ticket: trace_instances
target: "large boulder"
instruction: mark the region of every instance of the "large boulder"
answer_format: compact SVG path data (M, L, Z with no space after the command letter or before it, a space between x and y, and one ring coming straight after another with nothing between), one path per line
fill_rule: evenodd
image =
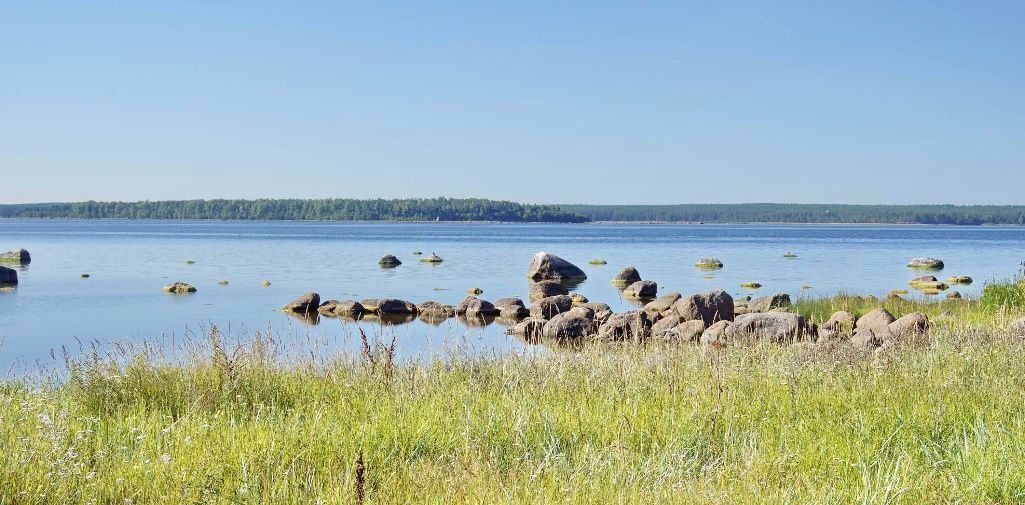
M502 298L494 302L494 306L499 312L499 316L507 320L517 320L527 316L530 312L525 306L522 300L518 298Z
M732 320L734 316L734 305L733 298L727 293L719 288L701 293L685 296L676 301L673 305L673 309L681 316L689 320L702 319L707 327L721 320Z
M762 341L777 343L791 343L796 341L814 339L817 333L815 326L803 317L797 314L784 312L768 312L766 313L750 313L737 316L727 335L727 340L735 342L739 340Z
M548 280L530 283L529 290L529 300L533 302L542 298L560 295L569 295L568 288L559 282Z
M534 281L551 280L559 281L566 280L583 280L587 278L586 274L577 266L562 258L550 253L544 252L539 252L534 255L528 268L528 277Z
M788 308L791 304L791 299L789 295L785 293L778 293L771 295L758 297L751 299L748 303L748 312L768 312L774 309Z
M518 336L529 342L536 342L540 340L546 323L543 319L528 317L508 329L507 333Z
M1025 338L1025 316L1012 322L1009 327L1010 332L1012 337Z
M491 303L473 296L468 296L456 306L455 311L457 315L464 315L468 318L495 315L500 311Z
M427 301L417 305L417 311L421 319L436 320L444 320L455 315L456 311L451 305L441 303L434 301Z
M935 258L921 257L914 258L906 265L910 268L935 270L942 270L945 266L943 261Z
M638 281L642 280L641 276L636 268L632 266L627 266L612 279L613 284L622 286L626 286Z
M601 340L610 341L642 341L647 339L650 335L652 323L647 313L642 310L635 310L622 313L614 314L599 327L598 336Z
M906 315L890 323L887 327L890 337L900 342L921 337L928 336L929 328L929 322L928 318L924 313L914 312Z
M317 312L320 305L320 295L315 292L306 292L285 305L282 309L288 311L304 313L310 313Z
M0 253L0 263L6 263L27 264L31 262L31 257L28 251L24 249L17 249Z
M657 285L654 281L646 280L642 280L629 285L623 292L624 297L639 299L651 299L656 297L657 293Z
M417 308L415 304L407 301L395 299L377 299L377 312L380 314L417 314Z
M644 310L649 313L663 313L669 310L675 302L683 296L677 292L672 292L663 295L648 303L644 306Z
M854 347L864 350L870 350L881 345L885 340L889 340L891 336L889 327L896 319L891 313L884 308L880 307L862 316L857 320L851 342Z
M556 315L544 324L542 332L544 337L557 339L580 338L590 335L593 331L593 323L590 319L574 313L575 309L572 311Z
M365 307L360 302L352 300L344 300L336 302L334 309L334 313L337 315L348 316L356 316L366 311Z
M556 315L570 310L573 307L572 298L566 295L558 295L540 299L531 303L530 310L530 316L535 318L546 319L550 319Z
M857 320L855 316L849 312L845 311L837 311L831 315L829 319L819 327L819 341L823 342L830 341L844 341L849 340L853 336L855 324Z
M697 342L705 329L704 321L700 320L686 320L671 310L662 314L662 318L652 325L651 333L652 337L671 342Z
M0 266L0 285L18 285L18 280L17 271L13 269L5 267Z
M696 267L704 269L719 269L724 267L723 263L720 259L712 257L705 257L697 260L695 264Z
M700 344L704 346L726 346L728 337L734 323L728 320L721 320L709 326L700 336Z

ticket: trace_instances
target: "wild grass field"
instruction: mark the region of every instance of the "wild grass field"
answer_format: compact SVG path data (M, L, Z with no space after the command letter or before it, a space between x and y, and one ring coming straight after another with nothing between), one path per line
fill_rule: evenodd
M760 345L719 348L597 345L526 355L483 356L453 355L429 362L392 363L386 345L373 342L362 356L322 356L283 350L273 339L259 335L235 343L215 332L174 360L114 349L73 356L55 374L12 377L0 382L0 503L823 503L1025 503L1025 346L1006 329L1021 308L993 301L992 291L982 301L956 300L928 303L843 297L798 301L793 309L821 321L840 308L861 314L883 303L898 316L915 309L927 312L934 323L928 342L867 354L843 345Z

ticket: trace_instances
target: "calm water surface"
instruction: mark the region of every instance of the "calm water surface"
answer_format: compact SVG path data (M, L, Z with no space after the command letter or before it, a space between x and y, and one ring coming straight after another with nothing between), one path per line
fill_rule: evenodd
M318 291L324 299L395 297L417 302L432 300L456 304L470 287L482 287L485 299L515 296L527 299L528 286L525 271L533 253L548 250L580 265L590 278L575 289L594 301L608 302L616 311L633 308L608 281L625 265L636 266L644 278L658 281L661 291L695 292L719 286L737 295L782 292L811 297L843 291L882 295L920 274L904 266L912 256L935 256L947 262L940 276L971 275L977 283L956 288L966 295L976 295L986 280L1012 276L1025 258L1025 228L898 226L788 225L564 225L520 224L120 221L0 220L0 249L23 247L32 252L32 264L21 268L19 288L0 293L0 365L33 363L64 345L76 350L80 342L181 338L214 324L236 335L270 330L280 339L312 339L349 349L357 345L354 323L324 317L312 325L274 310L305 291ZM437 327L421 322L383 328L375 323L359 322L372 336L397 337L400 357L419 357L447 351L456 346L476 352L525 350L530 346L506 334L500 323L473 329L451 319ZM197 286L197 294L168 296L159 288L179 279ZM695 259L713 255L723 260L726 268L710 273L692 267ZM405 264L393 269L381 269L376 262L384 254L396 254ZM447 261L438 265L419 263L414 251L440 254ZM742 281L759 281L764 287L754 293L737 287ZM590 258L605 258L607 266L588 265ZM795 260L782 257L788 250L800 255Z

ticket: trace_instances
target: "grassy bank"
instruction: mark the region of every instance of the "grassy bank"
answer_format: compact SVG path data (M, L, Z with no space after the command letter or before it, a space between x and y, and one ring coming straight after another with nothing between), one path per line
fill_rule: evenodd
M0 503L247 503L290 502L355 503L360 492L367 503L551 502L808 503L1019 503L1025 500L1025 365L1022 342L1009 336L1005 324L1015 311L962 300L923 305L887 300L898 313L925 308L936 322L930 344L878 355L810 345L737 347L704 352L694 347L597 347L532 356L455 357L444 362L391 364L380 346L367 357L283 358L270 340L255 338L238 347L209 339L183 359L168 363L144 357L88 357L71 362L62 382L35 379L5 380L0 390ZM877 302L853 297L799 302L798 309L813 317L836 308L874 308Z

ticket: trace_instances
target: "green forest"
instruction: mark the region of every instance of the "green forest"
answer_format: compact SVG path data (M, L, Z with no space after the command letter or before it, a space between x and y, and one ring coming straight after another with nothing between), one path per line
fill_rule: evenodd
M0 205L0 218L138 219L392 221L472 221L577 223L593 221L626 222L780 223L852 223L990 225L1025 225L1025 206L1010 206L789 204L765 203L757 204L595 205L538 205L482 199L439 198L420 199L226 199L161 201L48 203Z

